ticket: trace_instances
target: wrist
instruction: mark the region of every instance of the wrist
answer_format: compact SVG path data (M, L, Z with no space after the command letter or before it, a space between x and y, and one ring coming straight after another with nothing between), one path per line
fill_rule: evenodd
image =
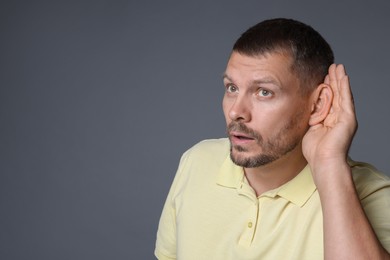
M353 186L353 182L351 173L351 169L347 161L348 160L335 160L324 163L320 164L316 164L314 167L310 166L312 171L314 181L316 185L319 192L326 191L335 191L339 189L344 189Z
M348 163L348 159L345 157L340 157L336 158L331 158L327 159L319 160L312 164L309 163L310 166L312 171L320 174L324 172L336 172L340 170L341 169L345 169L343 170L350 168L349 164Z

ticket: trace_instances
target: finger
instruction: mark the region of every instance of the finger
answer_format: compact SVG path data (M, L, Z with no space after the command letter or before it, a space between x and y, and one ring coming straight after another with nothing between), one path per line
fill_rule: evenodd
M351 88L348 75L344 75L344 76L341 81L341 90L340 92L341 96L342 104L345 105L345 109L349 111L350 112L354 112L355 110L353 95L351 89Z
M326 75L324 81L325 84L329 85L330 84L329 75Z
M336 64L332 64L329 68L328 72L329 84L334 86L331 87L336 87L337 83L337 77L336 72L337 66Z
M340 107L343 103L343 99L347 98L346 97L345 94L346 94L344 90L349 87L349 83L347 87L345 79L347 76L345 72L345 68L344 65L340 64L336 66L335 72L337 84L337 88L339 93L340 101L341 102Z
M353 98L349 81L349 78L347 74L346 75L345 67L341 64L336 66L336 76L338 84L338 87L341 99L343 100L343 104L345 102L352 102L353 104Z
M329 68L328 72L329 78L329 84L332 90L333 94L332 110L333 109L338 109L340 104L340 94L339 81L337 77L337 73L336 71L338 66L336 64L332 64Z
M339 114L341 120L346 120L350 122L355 122L354 124L356 125L356 118L355 107L352 93L348 75L346 74L345 67L342 65L338 65L335 72L338 84L339 94L339 103L338 107L340 108L339 113L341 114Z
M345 68L344 65L340 64L336 66L336 72L335 70L336 75L336 79L340 82L342 81L344 76L346 76Z

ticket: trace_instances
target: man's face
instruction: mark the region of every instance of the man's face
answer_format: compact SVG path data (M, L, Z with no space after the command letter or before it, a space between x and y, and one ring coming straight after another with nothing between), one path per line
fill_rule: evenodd
M291 71L291 58L287 55L272 53L262 56L252 57L233 52L229 60L224 77L225 93L223 100L223 109L227 124L227 130L231 145L231 159L238 165L248 168L257 167L268 164L281 158L293 151L301 152L301 141L308 127L308 121L310 114L309 98L301 94L299 80Z

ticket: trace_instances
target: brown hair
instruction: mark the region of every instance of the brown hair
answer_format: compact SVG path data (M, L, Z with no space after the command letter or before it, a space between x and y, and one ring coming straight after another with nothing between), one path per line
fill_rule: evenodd
M244 32L234 45L233 50L242 54L251 56L263 55L275 52L287 53L291 56L293 61L292 66L292 70L298 77L303 86L302 89L303 93L309 92L323 82L325 76L327 75L329 66L334 62L333 52L330 46L320 34L311 27L301 22L295 20L282 18L266 20L255 25Z

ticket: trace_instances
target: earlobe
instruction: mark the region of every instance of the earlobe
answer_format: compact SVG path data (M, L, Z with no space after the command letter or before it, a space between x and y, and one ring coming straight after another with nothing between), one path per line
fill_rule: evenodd
M329 113L332 105L333 97L333 92L330 86L324 83L319 85L313 94L313 100L310 119L309 120L309 125L312 126L316 125L320 123L325 120Z

